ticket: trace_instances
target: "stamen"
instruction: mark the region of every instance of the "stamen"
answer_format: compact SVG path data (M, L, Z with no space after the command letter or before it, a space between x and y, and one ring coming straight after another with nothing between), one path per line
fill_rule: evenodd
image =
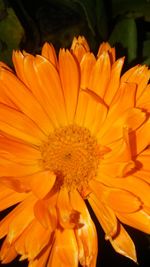
M53 133L49 135L47 142L44 143L41 148L42 158L43 159L42 163L45 169L49 169L49 170L54 172L57 176L57 181L60 186L64 186L69 189L73 188L77 188L80 190L86 187L90 179L94 178L96 175L100 159L101 154L100 147L97 143L96 138L92 137L89 130L85 128L74 125L68 126L56 129Z

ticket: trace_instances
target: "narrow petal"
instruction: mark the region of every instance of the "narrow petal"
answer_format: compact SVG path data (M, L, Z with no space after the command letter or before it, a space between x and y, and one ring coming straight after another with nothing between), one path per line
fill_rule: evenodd
M110 240L110 241L116 252L131 259L137 263L136 253L134 244L132 240L126 231L123 227L124 226L120 225L120 229L117 236L114 239Z
M36 201L35 197L30 195L30 196L23 201L14 209L6 216L1 220L0 225L0 238L3 238L9 231L9 236L8 241L11 243L12 240L17 236L26 228L29 223L30 220L33 215L33 208L34 204ZM24 220L25 217L28 220Z
M0 259L2 263L3 264L7 264L14 260L17 256L17 253L14 247L14 245L10 245L10 244L7 239L6 237L2 245L0 252Z
M36 164L32 165L28 165L17 163L14 162L9 160L3 159L1 157L0 164L0 175L3 176L8 176L10 177L15 176L19 177L20 176L24 176L33 174L37 172L41 171L41 169L40 165ZM7 169L6 167L7 165Z
M118 228L118 222L115 214L113 210L109 207L103 203L92 193L89 196L88 200L99 222L105 230L105 235L106 233L105 239L109 239L114 236L116 235Z
M52 120L53 124L57 124L54 127L66 124L66 115L64 98L63 93L61 86L60 78L56 69L51 62L50 62L43 57L41 56L36 56L36 57L33 63L34 71L36 75L36 79L38 86L37 88L33 88L36 96L39 101L41 101L41 104L43 108L47 113L50 119ZM28 63L27 65L26 74L28 71ZM32 78L30 81L31 87L32 85Z
M88 96L85 114L84 115L84 119L83 126L89 129L93 135L97 133L101 128L102 125L106 118L108 110L107 107L103 101L99 96L93 92L89 90L85 90L85 94L88 94Z
M76 190L72 191L71 190L70 197L71 203L74 209L79 211L81 214L81 221L83 224L83 226L75 231L79 249L79 260L81 264L81 265L86 266L95 267L96 265L97 254L98 252L97 235L94 223L91 219L90 215L84 201L80 195Z
M5 86L2 84L1 83L0 90L0 103L2 103L13 108L17 109L17 107L10 99L7 95L5 91Z
M33 94L38 101L49 118L49 119L54 126L57 127L58 125L54 111L56 106L54 100L48 92L50 87L50 83L49 83L45 85L45 79L43 79L43 84L41 81L41 71L43 68L43 63L52 66L52 72L50 72L46 79L50 79L49 77L53 77L52 73L57 74L58 77L58 75L56 70L50 62L43 57L38 56L36 58L30 55L27 55L24 59L24 72L27 80L26 84L30 89ZM58 87L56 83L56 79L52 79L51 80L51 84L53 87L53 80L54 80L56 89ZM47 76L46 75L45 72L43 77ZM41 65L40 63L41 60Z
M24 55L19 51L13 51L12 58L13 63L15 68L16 73L19 79L22 81L28 86L28 84L26 76L24 70Z
M89 88L89 81L92 69L96 61L96 60L93 54L89 53L88 53L86 54L85 54L82 60L80 65L81 73L81 77L79 94L77 106L75 117L75 121L77 124L82 126L84 121L85 116L87 108L89 96L81 89L85 89Z
M56 235L56 237L50 257L50 259L48 263L48 266L55 267L55 266L70 267L77 267L78 265L78 250L76 238L73 230L71 229L67 229L60 231L61 230L57 230ZM58 264L59 261L59 266Z
M28 259L31 260L35 258L43 249L49 242L51 236L51 232L50 229L47 229L47 230L42 226L41 225L36 219L34 219L31 225L30 230L26 236L25 241L25 248Z
M109 52L110 60L111 60L111 64L113 64L115 61L116 56L115 49L116 48L112 48L108 42L103 42L99 47L98 53L97 56L99 57L105 52Z
M78 97L79 91L79 71L77 63L69 51L61 50L60 49L59 58L59 69L62 86L64 94L66 107L68 119L68 122L71 123L73 122L77 106Z
M90 89L89 84L89 82L93 68L94 67L96 63L96 59L94 55L91 53L86 53L82 59L81 64L80 62L81 76L81 81L80 83L81 89L88 89L86 88Z
M43 46L42 48L41 55L51 62L57 69L58 67L57 56L54 48L53 45L46 42Z
M51 249L52 245L52 240L46 247L46 248L42 250L42 251L34 260L30 260L28 266L29 267L46 267L44 266L50 267L47 264L47 263Z
M106 90L105 94L104 99L107 104L111 104L112 101L115 96L116 93L119 88L120 82L120 76L122 68L124 62L124 58L121 58L117 60L112 66L111 70L110 79L107 90Z
M130 107L130 109L135 106L135 102L136 86L137 85L133 84L122 83L117 92L109 108L109 112L107 118L107 120L105 124L103 129L101 129L101 136L105 129L106 132L105 126L106 127L108 132L108 127L110 127L118 118L122 116L123 112L124 114Z
M34 220L34 217L30 224L26 227L19 237L15 240L13 244L14 244L15 249L17 252L17 253L21 255L20 259L18 260L21 261L25 259L27 259L27 254L25 246L25 239L30 232L31 227Z
M5 91L9 98L18 106L20 110L26 114L31 119L43 130L45 134L49 134L49 133L53 128L48 118L39 104L24 84L11 73L8 71L1 70L0 73L0 79L1 83L6 87Z
M10 159L16 162L23 162L25 163L30 162L41 159L41 154L40 150L35 147L28 145L24 143L7 138L3 136L0 136L0 145L1 143L0 150L0 156L8 160Z
M0 186L0 211L2 211L22 201L26 198L27 198L28 194L26 193L21 193L13 192L15 191L11 189L1 183Z
M141 95L137 100L136 103L137 107L140 107L142 110L142 108L147 110L149 113L150 109L150 84L148 84L144 89L142 94Z
M80 213L72 208L71 205L69 197L69 194L67 190L68 189L62 188L59 193L57 201L57 206L59 217L59 221L62 227L65 228L70 228L79 227L80 225Z
M50 208L49 208L44 200L39 200L35 203L34 208L34 214L37 219L44 228L47 229L51 230L51 231L55 229L56 227L57 220L56 209L52 207Z
M89 82L89 89L94 91L96 93L102 98L103 98L106 91L107 86L110 79L110 60L107 52L104 52L98 59L92 70Z
M39 129L34 122L21 112L8 107L8 106L1 104L0 105L0 130L9 135L23 141L28 142L32 144L38 145L41 144L41 140L45 139L45 137L44 135Z
M11 221L9 225L8 234L8 241L11 243L19 237L19 236L29 224L30 224L34 217L33 210L33 206L35 202L35 198L33 197L27 199L26 204L28 201L28 206L27 204L23 210L24 203L22 202L20 205L20 209L22 210L18 213L17 214L17 210L19 210L19 205L16 209L16 212L14 209L14 213L16 213L16 215ZM26 218L25 220L23 219Z
M150 76L150 72L147 67L143 65L144 66L139 66L141 65L137 66L136 66L127 71L122 77L122 81L132 82L137 84L138 85L136 99L138 99L140 97L144 90L149 80Z
M71 49L70 49L76 57L79 62L80 62L85 54L90 51L89 45L88 44L86 40L83 36L79 36L78 38L74 37L71 47Z
M149 136L150 128L150 119L148 119L140 128L136 130L135 134L130 134L130 139L131 149L133 157L139 154L150 145L150 134Z

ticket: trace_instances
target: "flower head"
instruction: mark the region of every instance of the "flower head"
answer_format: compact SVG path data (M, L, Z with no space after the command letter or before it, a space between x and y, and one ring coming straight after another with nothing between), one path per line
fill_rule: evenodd
M135 66L121 76L124 58L115 59L115 49L110 47L109 43L104 43L100 46L97 57L91 52L87 42L82 36L74 39L70 50L60 49L58 59L52 45L47 43L43 46L41 55L35 56L17 51L13 53L13 61L16 74L4 64L0 65L0 179L0 207L1 211L16 205L0 222L0 238L5 237L0 253L1 263L7 263L11 261L19 254L21 260L28 259L30 267L71 267L77 267L80 262L83 267L95 267L98 249L96 230L84 200L87 199L104 231L106 240L109 240L117 252L136 261L135 245L121 223L127 224L146 233L150 233L150 167L149 163L150 155L150 121L149 116L150 108L150 85L147 85L150 76L150 72L146 66Z

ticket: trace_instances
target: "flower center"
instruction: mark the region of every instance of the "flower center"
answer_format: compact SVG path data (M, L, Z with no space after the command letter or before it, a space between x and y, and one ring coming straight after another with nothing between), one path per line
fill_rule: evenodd
M80 191L84 186L84 189L87 185L89 180L95 177L98 167L100 157L99 156L99 147L95 138L91 136L90 132L88 129L74 125L70 125L56 129L53 133L49 135L47 142L42 145L41 150L44 168L54 172L57 176L57 182L59 182L59 185L67 187L69 189L74 188L78 188Z

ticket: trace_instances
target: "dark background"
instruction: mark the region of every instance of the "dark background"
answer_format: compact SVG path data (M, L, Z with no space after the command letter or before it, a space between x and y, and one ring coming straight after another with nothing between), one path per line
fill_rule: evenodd
M11 56L13 49L23 49L34 54L39 53L44 42L48 41L53 43L57 51L62 47L69 47L74 36L83 35L86 37L92 50L95 54L101 41L108 41L117 48L117 57L126 55L126 61L124 70L138 63L150 65L150 0L70 0L9 0L11 1L0 0L0 60L4 61L12 67ZM104 240L104 234L93 212L90 210L92 218L96 225L99 238L99 250L97 267L136 267L137 265L130 260L116 253L108 242ZM150 237L141 232L125 226L135 243L137 251L139 267L150 267ZM27 261L19 262L18 259L12 263L4 266L23 266L27 267ZM1 216L5 215L2 212Z

